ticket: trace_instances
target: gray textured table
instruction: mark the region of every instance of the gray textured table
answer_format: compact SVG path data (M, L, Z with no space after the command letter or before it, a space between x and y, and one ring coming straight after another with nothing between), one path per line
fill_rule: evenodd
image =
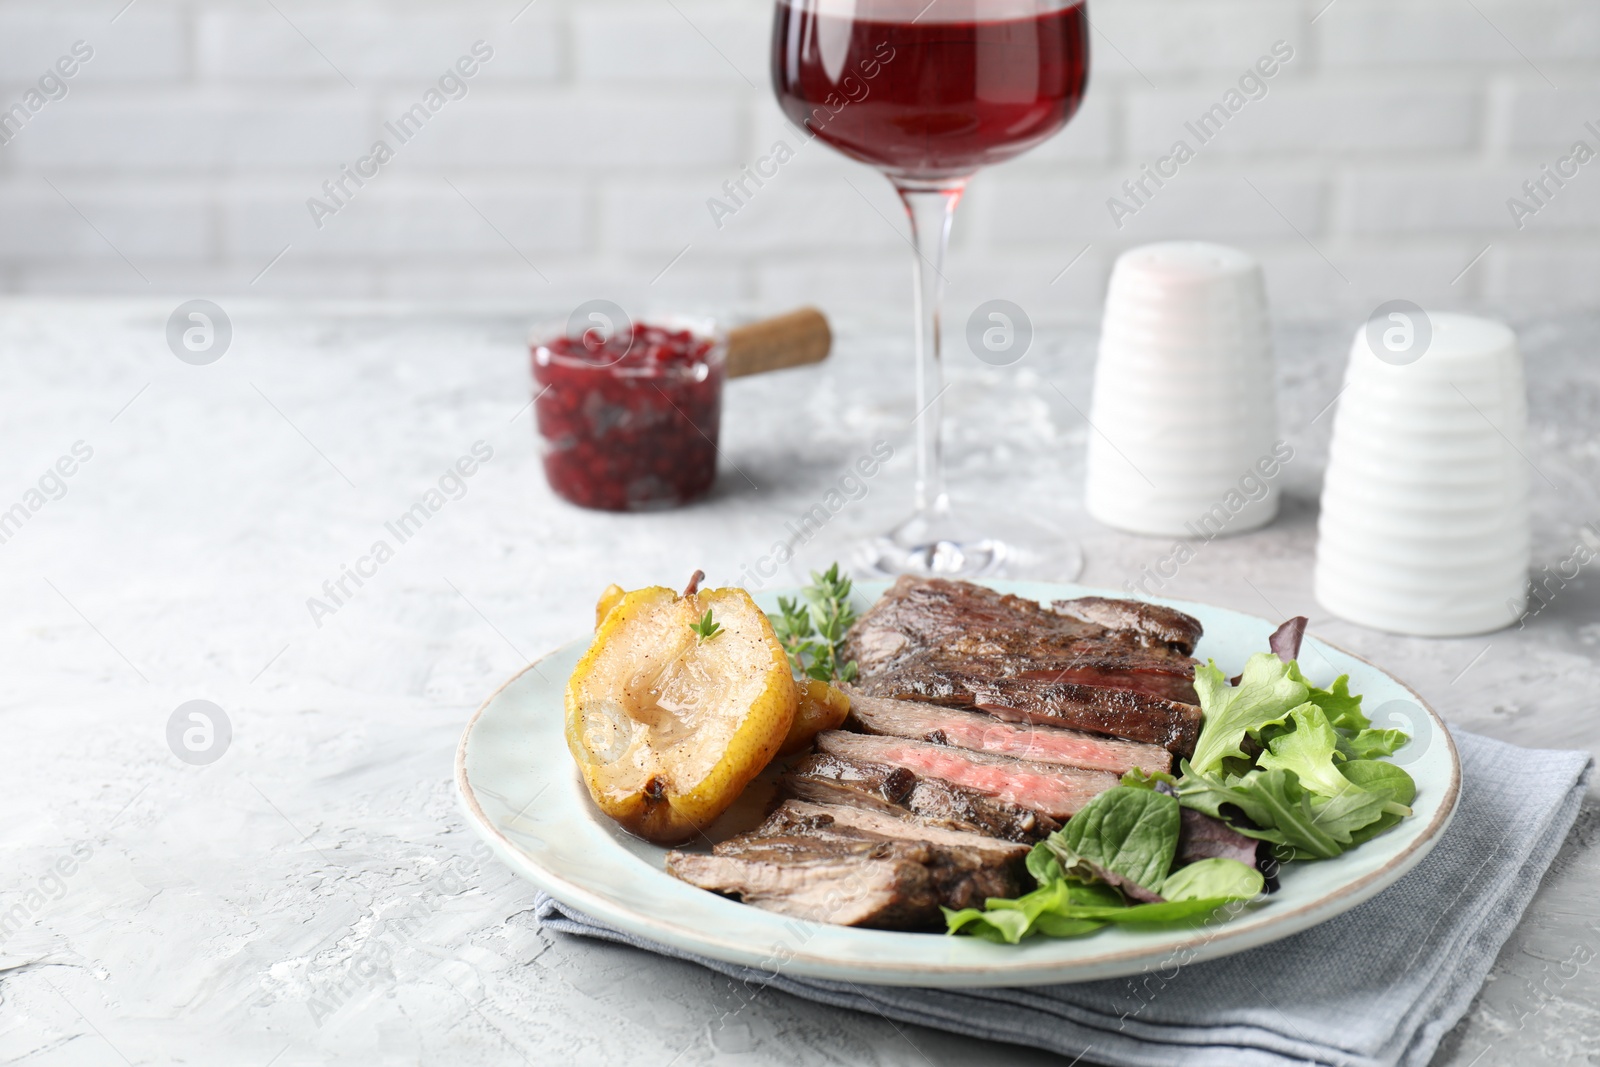
M474 851L448 781L454 742L472 707L530 657L583 631L600 587L681 581L698 565L727 581L765 552L873 440L890 440L897 456L801 555L813 563L844 539L897 517L909 477L910 368L899 324L842 324L839 354L827 367L730 385L722 477L704 506L651 517L586 514L557 503L542 483L530 428L523 314L232 305L233 343L220 362L190 367L169 353L163 329L174 304L0 302L0 511L25 506L0 543L4 638L0 654L0 1061L30 1064L617 1063L864 1064L1065 1063L1028 1050L991 1046L768 994L724 1029L707 1026L739 1001L724 978L629 950L542 935L530 919L532 889ZM1284 516L1265 532L1208 544L1163 592L1272 616L1310 614L1314 632L1383 663L1461 726L1525 744L1600 749L1600 589L1580 578L1522 630L1450 642L1393 638L1328 618L1309 595L1318 479L1350 324L1281 327L1283 435L1296 446ZM971 505L1022 505L1054 536L1083 540L1087 583L1116 587L1167 552L1167 544L1113 533L1082 517L1078 503L1094 330L1045 330L1024 362L1001 371L959 358L949 401L954 492ZM1600 809L1592 802L1481 996L1438 1056L1442 1065L1596 1062L1600 1015ZM1531 371L1538 563L1569 557L1584 522L1600 520L1600 367L1591 358L1593 318L1520 324ZM456 460L481 441L494 452L454 498L328 615L307 609ZM233 737L215 763L190 766L168 749L168 718L196 698L225 709Z

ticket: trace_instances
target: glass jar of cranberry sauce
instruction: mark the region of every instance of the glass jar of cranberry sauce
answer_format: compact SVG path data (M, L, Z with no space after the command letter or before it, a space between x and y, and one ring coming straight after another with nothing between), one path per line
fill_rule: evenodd
M581 507L617 511L646 511L677 507L706 495L714 480L727 347L725 336L708 323L634 324L607 335L591 329L576 337L561 334L533 344L533 373L536 384L535 410L546 475L555 493Z

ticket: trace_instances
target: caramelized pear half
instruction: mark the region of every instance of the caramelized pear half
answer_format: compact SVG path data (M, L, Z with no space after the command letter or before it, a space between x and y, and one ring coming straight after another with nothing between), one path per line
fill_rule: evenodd
M572 672L565 697L566 740L596 806L630 832L662 845L689 841L725 811L784 744L800 698L786 655L768 620L745 590L734 588L696 591L681 595L661 586L631 591L604 608L594 642ZM704 637L706 611L719 629Z

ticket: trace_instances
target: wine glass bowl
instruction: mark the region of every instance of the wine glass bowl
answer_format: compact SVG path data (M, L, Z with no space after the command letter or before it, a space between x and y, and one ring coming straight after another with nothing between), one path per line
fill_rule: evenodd
M1087 83L1087 26L1082 3L1013 0L779 0L775 22L773 77L778 100L787 117L842 153L880 169L893 180L923 184L965 180L982 167L1008 160L1054 135L1075 113Z
M867 572L885 576L912 574L971 577L998 572L1017 547L1001 538L974 532L953 513L942 475L940 318L945 279L942 268L953 214L968 181L979 168L1015 157L1057 133L1077 110L1088 81L1088 27L1083 0L778 0L774 25L772 75L779 106L794 124L852 159L875 166L893 182L909 214L914 250L917 369L916 472L913 515L866 546L857 564Z

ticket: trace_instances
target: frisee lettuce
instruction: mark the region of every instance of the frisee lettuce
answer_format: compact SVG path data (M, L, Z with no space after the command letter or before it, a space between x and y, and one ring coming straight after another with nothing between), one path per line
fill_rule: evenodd
M1281 769L1294 772L1302 785L1317 794L1326 797L1336 797L1351 785L1339 772L1333 759L1337 746L1337 734L1320 707L1308 702L1290 710L1286 720L1293 728L1274 737L1256 760L1256 765L1263 770Z
M1290 710L1307 701L1310 691L1308 686L1290 676L1290 666L1271 653L1257 653L1247 662L1238 686L1230 686L1226 676L1212 661L1195 669L1195 685L1204 714L1204 724L1189 764L1199 773L1208 774L1222 769L1224 760L1231 758L1244 759L1248 757L1242 746L1247 738L1256 738L1264 728L1282 723Z
M1362 696L1349 694L1347 674L1336 679L1331 688L1326 690L1314 686L1302 673L1297 662L1291 660L1287 665L1290 678L1306 686L1308 690L1307 700L1317 705L1335 728L1356 731L1363 730L1370 726L1370 721L1361 710Z

